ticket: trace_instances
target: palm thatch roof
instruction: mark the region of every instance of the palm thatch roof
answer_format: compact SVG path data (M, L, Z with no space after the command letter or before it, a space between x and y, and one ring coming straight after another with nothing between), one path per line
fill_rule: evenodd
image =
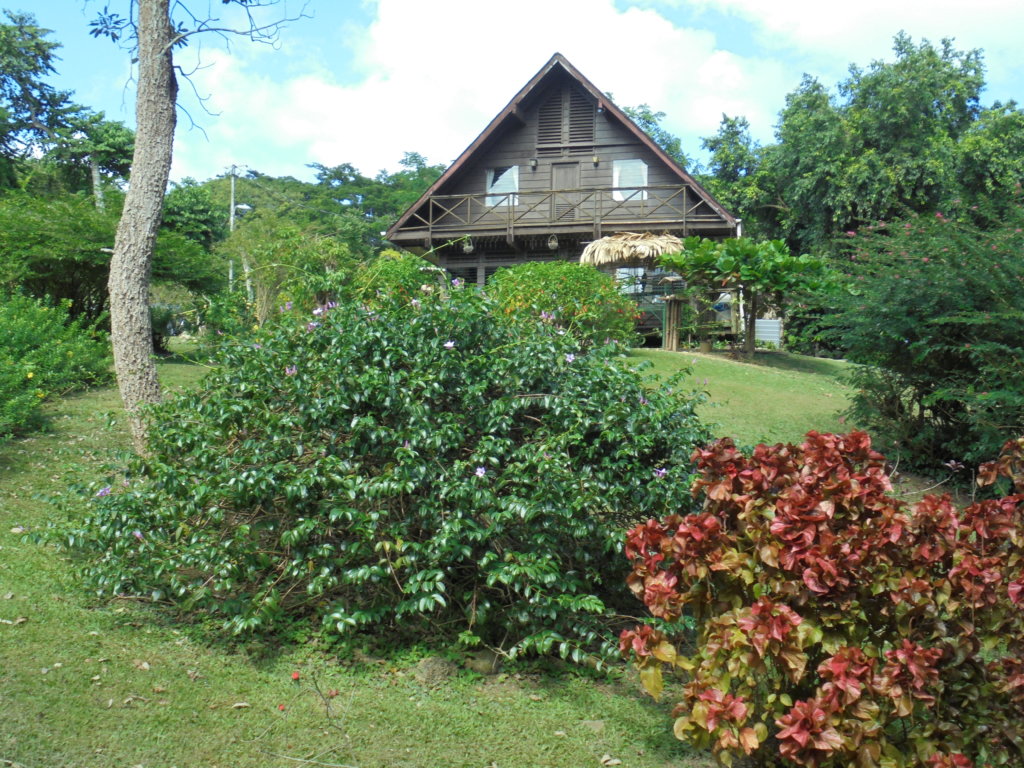
M682 241L673 235L665 234L622 232L607 236L591 242L584 250L580 258L580 263L599 267L627 267L654 266L657 258L665 253L677 253L683 249Z

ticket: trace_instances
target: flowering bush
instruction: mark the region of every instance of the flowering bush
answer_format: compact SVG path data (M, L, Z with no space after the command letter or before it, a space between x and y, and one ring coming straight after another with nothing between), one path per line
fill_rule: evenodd
M521 317L528 323L534 322L537 316L564 329L585 345L603 344L610 340L631 344L636 337L637 306L632 299L620 292L613 278L590 266L564 261L528 263L500 270L492 277L488 287L506 314L513 318Z
M410 300L420 296L422 286L426 285L437 288L448 282L444 271L422 258L408 253L386 249L368 263L361 265L354 275L352 292L363 301L369 303L375 303L383 299L385 303L396 300Z
M629 601L624 564L616 557L622 525L650 509L669 510L688 503L689 453L709 436L694 414L694 401L665 389L648 389L645 380L625 365L615 344L584 353L577 341L541 320L508 324L493 302L475 290L432 288L415 297L363 306L326 304L300 320L286 312L245 342L227 341L221 362L199 389L154 410L149 458L136 460L123 477L103 481L114 490L91 499L88 514L64 530L64 539L86 554L85 575L102 594L134 593L221 616L233 631L269 630L300 617L317 618L331 631L402 627L515 649L578 655L608 639L608 618Z
M0 440L31 427L39 420L41 404L47 399L109 378L109 349L103 334L85 326L82 321L69 321L67 304L52 306L20 295L0 296Z
M860 431L842 436L810 433L802 446L757 446L750 457L740 454L728 439L695 452L699 476L692 489L704 501L701 510L639 525L629 533L625 553L634 567L628 583L659 622L621 633L620 649L637 660L647 691L659 695L665 665L685 671L687 679L676 711L675 732L679 738L713 750L725 764L743 753L764 764L823 766L925 766L1022 765L1024 742L1024 540L1024 438L1007 443L999 460L981 467L980 484L1014 492L957 509L949 496L927 496L912 507L892 497L883 459ZM685 614L702 621L692 654L684 655L683 637L675 629Z

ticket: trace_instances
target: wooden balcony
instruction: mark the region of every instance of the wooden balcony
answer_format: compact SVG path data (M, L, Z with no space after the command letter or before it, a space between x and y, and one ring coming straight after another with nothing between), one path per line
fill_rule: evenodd
M696 233L722 229L722 217L688 187L682 186L652 186L641 189L581 189L493 194L442 195L429 198L392 238L396 242L417 242L463 235L503 235L510 243L515 237L552 233L584 233L599 237L607 230L673 230Z

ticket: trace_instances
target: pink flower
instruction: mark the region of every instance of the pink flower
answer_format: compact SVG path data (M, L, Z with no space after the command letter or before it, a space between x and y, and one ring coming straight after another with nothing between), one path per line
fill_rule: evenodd
M288 376L293 376L297 374L297 366L294 365L286 366L285 373Z
M443 345L445 349L449 349L449 350L453 349L456 345L454 341L452 340L447 340Z

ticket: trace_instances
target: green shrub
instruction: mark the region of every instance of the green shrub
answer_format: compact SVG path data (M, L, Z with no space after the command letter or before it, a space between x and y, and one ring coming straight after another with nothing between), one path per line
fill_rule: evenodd
M586 346L605 344L608 340L631 344L636 340L635 323L638 310L633 300L619 291L613 278L590 266L564 261L528 263L497 271L488 284L488 289L508 316L532 323L538 317L562 327Z
M843 348L849 360L862 364L852 379L859 392L855 394L851 420L877 437L885 449L919 466L936 468L953 459L976 462L994 454L1007 439L1024 431L1024 259L1024 217L1018 212L1015 219L983 229L938 214L849 233L845 253L848 276L844 290L825 299L836 311L823 317L822 341Z
M0 440L38 425L41 404L48 398L106 380L110 374L109 348L103 334L84 326L81 321L69 321L67 303L51 307L34 299L18 295L4 296L0 293Z
M408 301L423 294L422 286L430 286L433 290L448 284L443 271L424 259L414 255L393 250L385 250L368 264L362 265L354 274L353 287L355 295L365 302L377 303L383 298L385 302L396 299Z
M751 765L795 765L817 768L888 766L895 768L958 768L1022 764L1021 725L1024 712L1024 438L1007 442L999 459L980 467L979 485L1013 494L957 508L950 496L927 496L912 506L892 495L884 460L862 431L843 436L810 432L802 445L762 445L742 456L727 438L697 452L699 512L675 515L635 527L627 537L626 554L634 569L628 581L658 622L621 633L621 650L636 658L647 690L658 697L666 668L685 671L674 728L677 737L699 747L710 747L722 764L747 754ZM700 620L698 634L680 631Z
M694 401L663 388L650 390L613 344L584 353L575 339L542 321L508 324L490 299L475 290L436 291L374 308L328 305L300 320L285 314L246 343L226 343L220 367L205 377L201 389L154 410L150 458L138 461L94 499L86 519L65 533L65 540L88 555L84 573L101 594L150 594L188 611L212 611L235 632L271 630L299 617L317 617L332 632L359 628L439 632L507 648L576 654L606 638L607 620L622 605L624 568L614 557L624 523L654 510L687 505L688 452L709 437L694 414Z

